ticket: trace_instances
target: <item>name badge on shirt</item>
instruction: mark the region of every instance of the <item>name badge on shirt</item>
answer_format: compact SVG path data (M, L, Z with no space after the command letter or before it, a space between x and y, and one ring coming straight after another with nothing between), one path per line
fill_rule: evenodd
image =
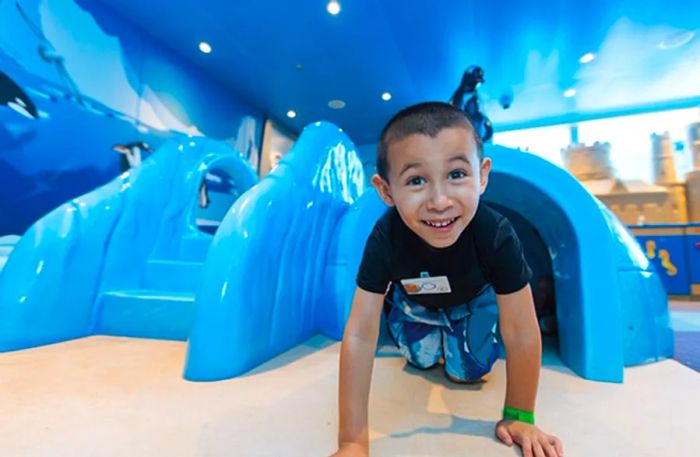
M451 293L451 288L447 276L437 276L433 277L422 277L418 278L402 279L401 283L406 291L410 295L433 294L444 294Z

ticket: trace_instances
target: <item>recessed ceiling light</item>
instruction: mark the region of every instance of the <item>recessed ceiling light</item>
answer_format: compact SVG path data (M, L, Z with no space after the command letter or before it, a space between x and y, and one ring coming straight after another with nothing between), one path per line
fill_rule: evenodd
M297 113L293 110L289 110L286 114L288 118L292 119L296 117Z
M199 43L199 50L203 53L208 54L212 52L212 48L210 44L204 41L203 41Z
M345 108L346 104L343 100L335 99L328 102L328 106L333 109L340 109Z
M391 100L392 96L391 93L387 92L384 92L381 97L383 99L381 100L387 101Z
M572 88L565 90L564 92L564 96L568 98L574 97L576 94L576 90Z
M593 53L589 52L580 57L579 61L582 65L583 64L589 63L595 59L596 55Z
M330 0L327 4L326 8L329 14L333 15L337 15L341 11L341 7L340 3L336 0Z

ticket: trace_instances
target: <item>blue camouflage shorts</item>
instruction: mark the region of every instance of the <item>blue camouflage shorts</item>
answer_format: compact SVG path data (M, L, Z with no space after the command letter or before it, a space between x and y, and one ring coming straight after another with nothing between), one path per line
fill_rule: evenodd
M444 357L444 368L448 375L454 378L467 381L477 380L490 371L500 352L496 334L497 330L498 314L495 292L491 286L486 286L479 295L466 303L442 309L433 310L411 301L399 287L393 287L393 291L387 294L386 301L392 306L387 307L386 320L389 333L403 355L411 365L421 369L429 368L437 364Z

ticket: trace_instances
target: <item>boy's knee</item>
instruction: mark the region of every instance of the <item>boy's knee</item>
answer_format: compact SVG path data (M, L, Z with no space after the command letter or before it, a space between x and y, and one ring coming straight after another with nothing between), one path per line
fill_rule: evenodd
M474 353L463 351L450 352L446 358L446 364L445 369L446 373L450 379L456 382L478 382L482 377L490 372L495 362L498 358L498 347L494 345L489 353L483 352L481 357L477 358Z
M446 367L445 374L448 379L453 382L461 384L474 384L484 382L484 378L490 371L486 370L483 374L479 375L472 374L466 375L464 373L460 373L459 375L451 373Z
M439 363L439 358L436 360L429 359L417 357L406 357L407 362L414 367L422 370L426 370L431 368L435 366Z
M428 369L438 364L442 355L440 351L434 351L416 350L416 348L409 348L403 345L399 347L401 353L406 359L408 363L417 368L422 369Z
M491 371L492 364L485 365L469 360L468 361L462 360L456 367L456 363L446 363L445 368L445 373L450 380L460 383L472 383L481 381L482 378Z

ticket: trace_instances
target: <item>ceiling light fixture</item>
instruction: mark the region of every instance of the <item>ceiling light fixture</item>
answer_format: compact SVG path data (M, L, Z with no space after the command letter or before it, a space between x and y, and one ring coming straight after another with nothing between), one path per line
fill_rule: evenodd
M585 64L589 63L595 59L596 57L597 56L593 53L589 52L580 57L579 61L581 64Z
M571 88L564 91L564 95L566 98L570 98L575 96L576 94L576 90L572 88Z
M208 54L212 52L212 48L210 44L204 41L201 41L198 46L200 51L205 54Z
M297 115L297 113L293 110L289 110L286 114L288 118L292 119L296 117Z
M387 101L391 100L392 96L391 93L387 92L384 92L381 97L383 99L381 100Z
M341 11L341 7L340 3L336 0L330 0L327 4L326 8L329 14L333 15L337 15Z
M328 102L328 106L333 109L340 109L345 108L346 104L343 100L338 99L335 99Z

